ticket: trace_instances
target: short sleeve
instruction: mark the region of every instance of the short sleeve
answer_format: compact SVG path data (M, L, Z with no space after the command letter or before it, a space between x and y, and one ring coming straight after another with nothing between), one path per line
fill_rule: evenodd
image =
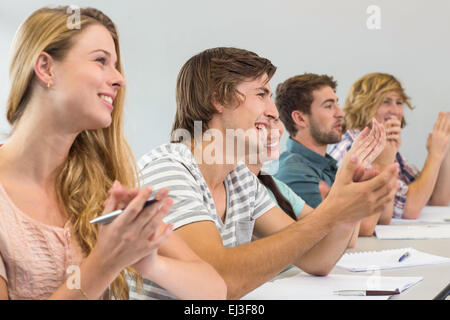
M203 221L210 221L215 222L214 218L206 207L203 198L204 191L186 167L181 163L175 160L166 157L154 160L142 166L140 173L142 186L151 185L155 191L164 188L169 189L169 197L173 199L173 205L169 213L164 219L164 223L172 223L175 229L191 223Z
M277 179L274 179L280 191L287 200L288 200L292 207L296 216L298 216L301 211L303 210L305 203L305 201L291 189L291 188L281 181Z
M407 194L409 189L409 184L415 181L420 172L417 167L413 165L408 163L404 157L399 153L397 153L396 158L397 163L399 163L400 169L398 181L399 183L399 188L395 196L394 205L394 218L401 218L403 215L406 202L407 198Z
M396 153L396 160L399 164L400 168L399 179L403 181L404 183L409 185L411 183L415 181L420 172L416 166L412 164L408 163L408 162L400 153Z

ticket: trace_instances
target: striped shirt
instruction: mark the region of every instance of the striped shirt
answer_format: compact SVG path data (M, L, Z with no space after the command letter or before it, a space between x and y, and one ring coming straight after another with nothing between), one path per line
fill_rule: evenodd
M227 198L225 221L223 222L217 213L212 195L190 150L186 145L179 143L170 143L161 146L144 155L138 162L140 171L141 185L152 185L155 191L164 187L169 189L169 195L174 201L173 207L164 220L165 223L172 223L176 229L195 222L210 221L214 223L222 238L223 245L228 248L251 242L255 220L271 209L276 206L263 185L259 181L244 164L238 164L236 168L229 173L225 179L224 184ZM130 299L176 299L173 295L148 280L144 280L144 293L139 295L133 283L128 281L131 288Z
M395 161L398 163L400 168L398 180L399 184L399 188L395 196L393 218L402 218L405 206L409 184L413 182L417 177L420 171L414 165L408 164L405 158L398 152L397 152ZM343 136L340 142L330 147L329 154L337 160L338 165L340 165L344 156L351 147L354 140L355 140L361 131L357 130L349 129Z

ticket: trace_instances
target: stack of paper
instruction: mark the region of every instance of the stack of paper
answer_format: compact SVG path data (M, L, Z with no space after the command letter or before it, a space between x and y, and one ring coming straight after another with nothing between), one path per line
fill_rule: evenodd
M375 234L378 239L390 240L413 239L417 240L420 239L450 239L450 225L446 224L431 224L427 225L377 225L375 228Z
M356 272L363 271L370 271L388 269L394 269L408 267L427 265L446 263L450 263L450 258L441 257L422 252L412 248L406 248L402 249L395 249L379 251L370 251L354 253L347 253L343 255L336 265L347 270ZM400 261L400 259L405 253L409 253L407 257Z
M393 291L397 290L401 292L414 285L423 279L422 277L390 277L375 275L368 276L350 275L337 275L333 274L325 277L315 277L302 272L296 276L276 280L268 282L246 295L241 299L250 300L333 300L366 299L386 300L391 296L341 296L336 294L335 291L346 290L374 290Z

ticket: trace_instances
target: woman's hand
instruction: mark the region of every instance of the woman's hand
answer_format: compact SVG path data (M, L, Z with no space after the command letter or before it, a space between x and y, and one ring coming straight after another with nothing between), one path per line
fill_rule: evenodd
M152 205L143 209L143 205L153 192L152 188L148 186L140 190L128 190L116 183L110 192L110 196L105 203L105 212L116 210L122 207L126 207L123 213L116 218L112 223L100 226L97 243L92 253L99 257L104 269L114 273L118 273L126 267L134 264L149 256L154 258L158 249L167 239L171 231L170 226L159 233L157 231L162 222L163 217L167 214L173 203L172 199L168 198L168 190L164 188L158 191L155 197L158 201Z
M384 169L395 161L396 155L402 143L401 138L401 121L395 117L391 116L392 117L385 122L386 138L386 144L384 148L380 154L373 163L380 169Z
M395 153L398 152L398 151L401 146L402 141L401 138L401 121L396 118L395 116L391 116L385 123L386 137L387 141L387 145L391 145L394 150L395 148Z
M165 243L172 233L173 229L173 225L161 223L158 229L153 236L156 240L152 242L155 248L150 254L131 266L146 279L151 279L156 278L151 274L158 274L158 269L157 267L160 257L158 253L158 249ZM150 242L153 239L149 239Z
M441 160L446 156L450 147L450 112L440 112L437 120L434 125L433 132L428 136L426 148L427 148L429 155L437 158Z

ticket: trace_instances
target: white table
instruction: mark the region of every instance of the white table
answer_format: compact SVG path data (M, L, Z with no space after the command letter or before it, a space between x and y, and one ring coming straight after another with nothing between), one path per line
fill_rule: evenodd
M450 263L442 264L378 271L381 276L400 276L423 277L422 281L398 295L392 296L391 299L410 300L431 300L444 291L444 289L449 290L450 280ZM380 250L411 247L424 252L446 257L450 257L450 239L432 240L380 240L374 237L359 237L355 248L349 249L345 252L352 252L376 250ZM354 273L338 267L335 267L330 274L352 274L369 275L373 272L362 272ZM298 274L300 270L294 267L276 277L275 279L288 277Z

